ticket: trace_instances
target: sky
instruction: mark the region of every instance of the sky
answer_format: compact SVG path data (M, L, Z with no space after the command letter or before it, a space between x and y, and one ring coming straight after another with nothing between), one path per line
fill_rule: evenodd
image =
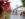
M22 6L22 4L21 0L9 0L10 2L10 6L13 10L14 9L18 7ZM17 6L16 7L16 5L17 5Z

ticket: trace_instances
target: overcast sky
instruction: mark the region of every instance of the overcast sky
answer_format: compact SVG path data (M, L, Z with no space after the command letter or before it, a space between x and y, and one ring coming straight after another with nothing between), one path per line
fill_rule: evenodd
M11 2L10 5L12 9L15 9L17 7L21 7L19 6L23 4L22 3L21 0L8 0ZM17 6L16 7L16 5L17 5Z

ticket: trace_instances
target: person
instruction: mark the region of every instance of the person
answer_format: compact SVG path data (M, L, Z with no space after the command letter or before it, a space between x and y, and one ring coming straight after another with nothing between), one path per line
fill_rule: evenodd
M0 16L2 13L3 9L1 5L3 4L3 1L0 1Z
M10 6L10 2L6 2L6 6L7 4L9 9Z
M25 11L22 13L25 14Z
M3 10L2 5L4 2L1 0L0 1L0 19L1 19Z

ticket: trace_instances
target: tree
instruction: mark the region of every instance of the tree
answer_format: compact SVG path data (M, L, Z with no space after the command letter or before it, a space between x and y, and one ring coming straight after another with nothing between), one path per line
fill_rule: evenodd
M25 7L25 0L22 0L23 4L23 7Z

